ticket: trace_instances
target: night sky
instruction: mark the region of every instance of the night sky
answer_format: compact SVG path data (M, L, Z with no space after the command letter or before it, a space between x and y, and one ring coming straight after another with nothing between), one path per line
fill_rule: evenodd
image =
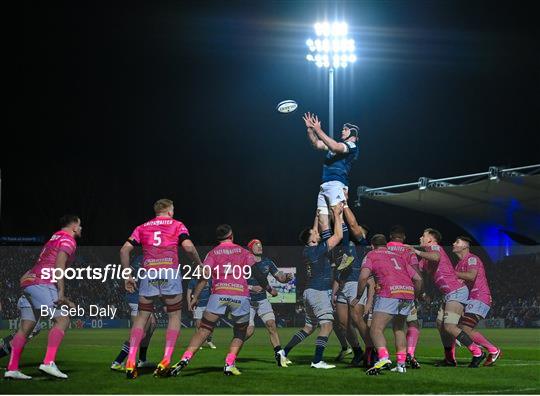
M177 217L186 223L196 244L212 243L216 224L231 223L240 243L257 236L268 244L294 245L299 230L313 220L324 154L311 149L301 116L306 110L319 114L327 131L328 118L326 73L305 60L307 37L314 37L312 24L323 17L345 19L357 44L357 63L336 73L335 112L336 130L346 121L360 125L360 156L352 171L351 190L362 184L373 187L415 181L419 176L442 177L485 171L492 165L518 166L539 163L540 89L540 38L537 17L527 3L470 1L246 2L38 2L25 1L15 15L20 23L12 35L18 50L8 61L16 70L17 87L7 117L13 126L3 131L1 143L2 195L1 235L48 235L56 230L57 219L66 212L79 213L84 224L82 244L122 244L135 226L152 217L152 202L163 197L174 199ZM446 220L368 201L356 212L360 222L370 224L372 231L387 231L391 224L402 223L414 239L426 225L437 226L450 241L461 230ZM300 107L294 114L281 115L274 108L283 99L295 99Z

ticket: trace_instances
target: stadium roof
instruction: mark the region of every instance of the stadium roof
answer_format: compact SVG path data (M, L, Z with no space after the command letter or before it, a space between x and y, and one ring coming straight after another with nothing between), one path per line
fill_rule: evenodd
M540 248L540 173L540 164L525 167L506 169L491 167L488 172L438 179L420 178L417 182L374 188L362 186L358 188L358 204L364 199L370 199L415 210L445 217L464 228L480 243L485 247L492 259L497 260L506 255L538 252Z

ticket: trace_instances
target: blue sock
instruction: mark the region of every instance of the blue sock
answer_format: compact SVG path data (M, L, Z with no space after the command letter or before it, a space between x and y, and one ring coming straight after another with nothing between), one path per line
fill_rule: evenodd
M321 235L322 239L322 241L325 241L329 239L332 235L332 233L330 229L329 229L322 231Z
M315 354L314 356L313 363L318 363L322 360L324 351L327 345L328 337L324 337L318 336L316 342Z
M295 346L304 340L309 334L304 331L305 330L301 330L296 333L293 336L289 342L285 347L284 349L285 353L285 355L288 355L289 351Z
M130 345L129 341L125 341L122 346L122 350L121 351L115 359L115 362L121 364L129 354L129 349Z

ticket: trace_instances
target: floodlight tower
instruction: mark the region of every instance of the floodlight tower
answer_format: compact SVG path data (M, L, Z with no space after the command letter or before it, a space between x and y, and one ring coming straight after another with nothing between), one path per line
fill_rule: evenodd
M344 22L335 22L331 24L328 22L319 22L314 25L316 40L309 38L306 42L309 49L306 59L311 62L314 62L317 67L328 69L329 95L329 136L333 138L334 134L334 73L337 68L346 68L349 63L354 63L357 58L355 54L355 41L347 37L348 31L348 25Z

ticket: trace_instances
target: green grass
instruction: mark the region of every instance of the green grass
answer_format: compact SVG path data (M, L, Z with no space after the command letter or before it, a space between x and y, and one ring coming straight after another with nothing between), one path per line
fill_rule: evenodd
M254 336L246 345L237 363L244 375L237 377L225 377L222 373L223 362L231 336L231 329L218 329L214 335L218 350L205 349L196 355L187 369L177 378L156 379L148 372L141 373L139 378L129 381L120 373L110 371L109 365L128 333L127 329L109 330L70 330L66 335L57 360L60 369L71 377L66 381L47 378L36 369L44 354L46 335L42 334L28 344L22 358L22 372L35 377L32 381L14 381L0 380L0 394L71 393L119 393L126 394L139 393L158 394L173 393L188 394L229 393L304 394L328 394L441 393L459 394L482 393L540 393L540 330L522 329L499 329L483 330L486 336L502 348L504 354L494 367L466 368L469 360L468 351L462 348L458 349L459 368L437 368L432 365L443 352L435 329L426 329L422 331L416 355L422 364L421 370L410 370L405 374L387 372L378 377L368 377L359 369L347 368L344 362L332 370L316 370L308 367L314 348L315 336L310 337L292 351L289 357L295 364L288 368L277 368L273 359L273 352L264 329L258 328ZM157 330L149 350L149 357L154 361L160 361L164 343L164 330ZM192 329L183 330L174 358L178 359L192 333ZM327 361L332 361L339 349L337 340L332 336L325 354ZM286 344L295 329L280 329L282 344ZM5 357L0 363L3 367L8 363Z

